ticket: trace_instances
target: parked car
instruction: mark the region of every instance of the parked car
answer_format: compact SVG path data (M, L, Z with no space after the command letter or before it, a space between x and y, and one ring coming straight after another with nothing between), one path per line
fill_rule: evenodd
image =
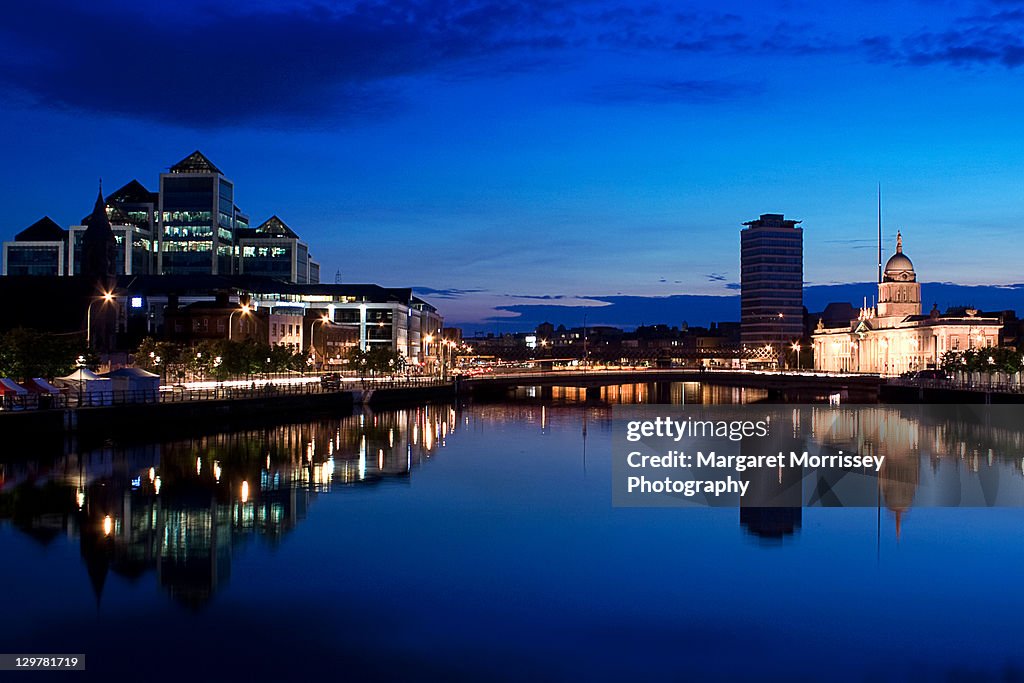
M936 380L945 381L949 379L948 375L944 370L938 369L926 369L928 370L923 370L917 373L916 378L923 380Z
M341 376L337 373L329 373L321 376L321 380L320 380L322 388L326 390L340 390L341 386Z

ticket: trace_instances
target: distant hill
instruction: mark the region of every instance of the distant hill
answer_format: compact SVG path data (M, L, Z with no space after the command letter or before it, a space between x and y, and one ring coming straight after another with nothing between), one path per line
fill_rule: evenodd
M556 325L563 324L568 327L582 326L585 313L588 325L610 325L629 329L644 324L680 325L684 321L692 325L706 325L713 321L739 321L739 294L723 296L681 294L663 297L625 296L593 296L592 300L606 302L606 306L560 306L542 303L509 305L499 309L519 314L518 318L502 318L501 330L527 331L546 321ZM970 306L989 311L1010 309L1024 312L1024 284L969 286L946 283L922 283L922 307L926 313L936 303L942 311L951 306ZM875 282L832 285L813 285L804 288L804 302L809 312L821 311L829 302L846 301L859 308L866 294L869 305L878 288ZM466 334L474 334L477 329L491 328L487 323L468 323L463 325Z

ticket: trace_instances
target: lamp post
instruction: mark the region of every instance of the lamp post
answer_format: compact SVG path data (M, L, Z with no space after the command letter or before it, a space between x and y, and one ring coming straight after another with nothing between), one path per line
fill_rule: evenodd
M249 313L251 309L248 304L243 304L240 308L233 311L231 313L229 316L228 327L228 340L230 341L232 338L232 334L233 330L232 323L233 317L235 314L240 312L244 315Z
M91 314L93 306L98 302L102 302L104 305L113 301L115 297L111 292L104 292L101 296L92 300L87 309L87 347L91 349Z
M797 371L801 370L800 357L801 346L799 342L795 342L790 346L796 353L796 363Z
M314 332L316 324L322 324L330 322L330 317L326 314L321 316L318 320L314 321L311 326L310 337L310 344L315 356L316 350L314 340ZM327 352L326 340L324 346L323 356L326 362Z
M777 369L779 372L783 372L783 365L785 358L785 349L784 342L780 341L779 344L779 350L777 358L776 356ZM783 322L785 317L783 312L778 312L777 317L779 321L779 325L778 329L780 336L784 333Z
M429 345L433 340L433 335L428 334L423 336L424 347L423 352L428 362L430 357L429 350Z

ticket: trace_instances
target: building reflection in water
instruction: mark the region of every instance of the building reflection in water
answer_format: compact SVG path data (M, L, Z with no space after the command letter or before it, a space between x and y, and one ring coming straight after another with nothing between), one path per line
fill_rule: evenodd
M388 482L406 482L413 468L432 457L457 430L456 413L452 406L426 406L415 409L376 414L363 413L344 418L305 424L279 426L145 446L112 448L67 455L45 466L33 463L4 466L0 502L0 516L9 516L18 528L45 544L60 535L78 536L82 557L99 605L109 572L132 580L153 570L160 585L182 604L201 607L230 576L233 549L257 537L276 544L305 517L309 505L320 493Z
M651 404L738 404L757 403L768 399L768 392L761 389L707 385L696 382L663 382L652 382L588 387L570 386L524 386L513 389L506 398L513 401L541 401L565 404L596 403L612 405Z
M496 426L511 425L539 433L579 431L581 466L586 474L588 433L596 428L606 434L611 427L610 407L572 389L555 387L546 400L540 396L496 403L477 403L459 412L451 406L436 406L282 426L155 444L101 449L65 455L46 461L7 463L0 466L0 516L43 545L64 536L76 539L98 602L110 573L133 580L152 571L160 585L181 604L202 607L230 577L233 551L257 538L276 544L297 525L319 494L374 485L406 484L414 469L434 456L458 431L491 433ZM872 488L870 497L893 513L898 534L910 507L931 501L962 473L969 474L988 500L1015 494L1023 501L1024 427L1012 421L995 423L930 414L917 407L863 406L844 408L805 406L785 409L787 429L780 432L779 450L841 449L848 453L887 456L879 480L863 478ZM739 526L754 537L774 543L795 536L803 526L803 511L797 496L801 482L797 470L745 471L754 493L739 509ZM632 400L652 390L646 384L603 388L603 401ZM694 403L705 397L698 389L678 383L666 390ZM714 401L751 400L729 388L714 388ZM840 477L819 483L825 496ZM782 496L782 505L765 506L758 501Z

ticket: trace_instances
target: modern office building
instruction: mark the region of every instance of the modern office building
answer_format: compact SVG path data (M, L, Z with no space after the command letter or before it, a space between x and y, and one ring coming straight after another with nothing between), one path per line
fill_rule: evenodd
M783 214L762 214L759 219L744 223L741 232L741 342L748 349L765 348L765 359L779 359L786 347L801 338L803 333L803 233L798 221L785 219Z
M113 233L116 246L115 272L119 275L128 274L151 274L155 271L156 251L155 229L157 220L158 195L148 191L137 179L132 181L105 198L105 212ZM81 224L69 227L68 275L79 275L82 271L82 241L92 215L82 218Z
M158 226L159 246L157 272L164 274L200 274L229 275L234 273L235 231L240 224L247 225L247 218L238 211L234 201L234 184L198 150L169 168L169 172L160 175Z
M13 241L3 243L2 275L7 276L31 275L36 276L62 276L67 274L67 255L68 233L51 219L45 216L17 234Z
M123 277L118 299L127 330L140 336L151 336L189 343L209 338L256 339L269 343L299 344L305 351L315 346L318 354L340 362L347 347L358 346L366 351L383 346L403 355L409 364L425 364L435 352L444 322L436 308L413 294L411 288L388 288L370 284L293 284L270 278L250 275L226 276L151 276ZM294 327L300 316L303 328L301 333Z
M244 275L257 275L274 278L297 284L319 283L319 264L313 261L310 255L308 246L291 228L275 215L256 228L240 228L236 231L237 249L239 254L238 273Z

